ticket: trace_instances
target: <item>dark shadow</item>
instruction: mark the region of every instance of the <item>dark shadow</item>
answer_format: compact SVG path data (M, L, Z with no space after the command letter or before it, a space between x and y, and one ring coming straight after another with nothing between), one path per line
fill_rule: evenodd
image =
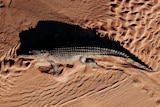
M72 25L64 23L53 21L39 21L36 27L25 31L22 31L19 36L20 36L20 40L21 44L20 49L17 51L18 55L23 54L28 54L29 51L36 50L52 50L53 48L60 47L74 47L72 46L85 47L89 46L92 47L101 47L105 48L112 49L125 53L133 59L138 62L146 66L145 64L127 50L120 45L120 43L109 39L106 37L101 38L99 34L96 34L96 30L94 29L84 29L76 25Z
M85 47L89 46L94 47L101 47L118 50L120 51L124 51L128 52L121 46L120 46L119 42L116 42L111 40L106 37L101 38L96 32L93 28L93 30L89 29L84 29L76 25L72 25L64 23L52 21L39 21L36 27L32 29L32 28L28 30L24 31L21 32L19 36L20 36L21 45L19 51L18 49L18 54L23 54L29 52L27 51L36 50L52 50L53 48L60 47L72 47L74 46Z

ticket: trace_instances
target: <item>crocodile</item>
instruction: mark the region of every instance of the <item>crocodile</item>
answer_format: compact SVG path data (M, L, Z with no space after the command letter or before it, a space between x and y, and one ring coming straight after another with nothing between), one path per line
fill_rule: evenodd
M17 52L18 56L21 57L25 57L40 58L45 59L49 61L54 67L54 61L67 62L71 62L76 60L80 60L83 64L90 62L93 62L94 57L110 56L114 56L122 58L141 69L149 71L153 71L151 67L150 67L139 59L138 57L131 53L126 49L117 41L114 40L106 35L101 36L101 34L97 32L97 29L95 28L92 29L90 28L85 29L77 25L75 25L54 21L39 21L36 27L25 31L22 31L19 36L20 36L20 40L21 44L20 48Z
M80 60L80 62L84 64L88 62L87 59L89 58L91 59L96 57L111 56L119 57L126 60L126 61L139 68L148 71L153 71L151 67L150 67L140 60L135 56L134 55L130 56L125 53L115 50L106 48L96 47L68 47L62 48L63 47L59 48L55 48L51 50L35 50L29 51L28 55L19 55L19 57L31 58L44 59L48 60L51 64L51 65L55 67L54 63L56 61L69 63L74 61L76 60ZM93 62L92 60L91 62Z

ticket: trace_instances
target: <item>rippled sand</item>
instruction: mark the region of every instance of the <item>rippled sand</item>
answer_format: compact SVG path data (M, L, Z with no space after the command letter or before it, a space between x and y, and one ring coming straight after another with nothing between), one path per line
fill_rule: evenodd
M54 0L29 0L3 0L0 4L0 61L0 107L53 107L51 106L60 107L127 107L158 107L160 104L160 84L159 80L160 76L159 69L160 58L159 54L160 48L159 22L160 16L159 10L160 4L158 0L153 1L149 0L100 0L96 1L90 0L64 0L60 1ZM59 74L53 74L53 70L49 62L45 60L40 60L29 58L18 58L15 52L18 47L12 47L19 42L19 33L23 30L27 30L32 27L35 27L39 20L53 20L78 25L84 28L96 28L102 35L100 36L107 36L112 39L119 41L121 45L135 55L144 62L153 68L155 72L152 73L141 70L120 58L114 57L97 57L93 60L100 66L98 67L91 64L82 64L79 60L75 60L73 63L69 64L61 62L57 62L56 65L58 66L57 70L62 72Z

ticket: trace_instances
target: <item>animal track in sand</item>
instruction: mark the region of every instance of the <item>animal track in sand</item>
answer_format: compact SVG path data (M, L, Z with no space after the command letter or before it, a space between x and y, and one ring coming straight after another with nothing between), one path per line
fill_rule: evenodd
M70 107L71 105L76 107L80 105L85 107L89 105L91 106L102 107L107 105L109 107L124 106L147 107L159 107L159 95L160 90L159 83L159 73L157 72L151 73L138 69L130 63L117 57L112 56L100 57L84 60L85 64L76 61L70 64L55 62L58 68L56 69L62 73L55 76L46 73L53 74L53 70L50 63L45 60L35 60L31 58L17 58L15 54L10 54L11 51L6 54L13 57L5 57L5 61L2 57L0 66L4 73L0 77L0 103L2 107L15 106L38 106L42 107L49 106L55 106ZM99 32L103 33L102 37L108 36L111 40L120 41L121 45L139 58L143 62L150 66L155 70L159 70L159 61L160 63L159 54L159 10L158 1L154 0L106 0L100 0L96 1L90 0L83 1L79 0L64 0L60 1L54 0L48 0L44 1L40 0L28 0L24 1L18 0L14 0L12 5L0 8L0 44L0 55L10 48L8 46L15 44L16 39L20 31L28 29L32 26L33 27L39 20L59 20L62 22L71 23L81 25L86 24L86 27L93 28ZM41 46L44 44L43 39L38 41ZM75 37L80 36L77 32ZM93 66L95 63L100 67ZM64 33L56 33L62 35ZM28 31L34 30L32 28ZM36 39L35 37L31 43ZM25 37L25 40L29 41Z
M0 87L1 85L0 90L1 90L0 94L0 97L2 97L6 95L15 85L16 84L21 81L17 80L22 76L26 69L27 70L28 70L31 62L33 59L32 60L30 59L17 58L17 49L18 49L20 45L18 44L12 48L7 52L0 58Z

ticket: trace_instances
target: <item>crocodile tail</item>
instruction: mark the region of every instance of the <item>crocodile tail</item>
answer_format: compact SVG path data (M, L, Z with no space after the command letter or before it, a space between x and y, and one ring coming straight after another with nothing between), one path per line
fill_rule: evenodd
M127 61L128 62L137 67L143 70L150 71L148 72L153 72L153 69L152 68L147 66L148 65L144 65L138 62L137 62L130 58L128 58Z

